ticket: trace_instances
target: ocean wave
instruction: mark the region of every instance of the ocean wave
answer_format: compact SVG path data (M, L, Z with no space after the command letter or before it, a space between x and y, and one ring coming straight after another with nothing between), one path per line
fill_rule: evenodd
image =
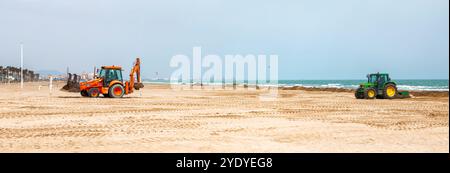
M397 85L397 88L400 90L409 90L426 91L449 91L448 86L419 86L403 85Z

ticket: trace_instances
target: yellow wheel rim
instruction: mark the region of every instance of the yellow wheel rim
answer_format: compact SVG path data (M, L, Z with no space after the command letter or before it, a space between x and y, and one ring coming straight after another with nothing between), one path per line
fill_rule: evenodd
M375 91L371 90L368 91L368 95L371 99L372 98L375 96Z
M386 92L387 96L392 97L396 94L395 88L392 86L388 86L386 90Z

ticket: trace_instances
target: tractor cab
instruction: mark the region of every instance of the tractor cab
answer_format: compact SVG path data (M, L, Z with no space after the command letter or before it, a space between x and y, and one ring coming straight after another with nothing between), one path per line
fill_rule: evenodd
M385 83L389 82L392 80L389 78L389 74L383 73L376 73L374 74L368 74L367 76L368 80L368 84L370 84L378 89L381 87L383 87Z
M112 80L113 81L119 81L123 84L122 71L121 67L117 66L102 66L102 67L98 73L97 79L98 78L104 79L103 80L103 86L109 86Z

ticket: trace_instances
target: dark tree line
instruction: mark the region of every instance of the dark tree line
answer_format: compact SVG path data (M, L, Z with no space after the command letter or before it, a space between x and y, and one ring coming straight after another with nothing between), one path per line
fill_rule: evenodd
M20 68L9 66L6 67L0 66L0 81L5 82L5 81L16 82L20 82ZM25 82L34 81L38 81L39 79L39 74L34 72L34 71L26 69L24 69L23 72L23 77Z

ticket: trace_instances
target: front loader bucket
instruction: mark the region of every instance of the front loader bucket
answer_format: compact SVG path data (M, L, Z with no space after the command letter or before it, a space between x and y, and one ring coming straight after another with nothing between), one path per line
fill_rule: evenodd
M61 90L71 92L80 92L80 87L79 89L80 85L79 84L81 76L74 74L68 73L68 77L66 85L64 85L61 89Z

